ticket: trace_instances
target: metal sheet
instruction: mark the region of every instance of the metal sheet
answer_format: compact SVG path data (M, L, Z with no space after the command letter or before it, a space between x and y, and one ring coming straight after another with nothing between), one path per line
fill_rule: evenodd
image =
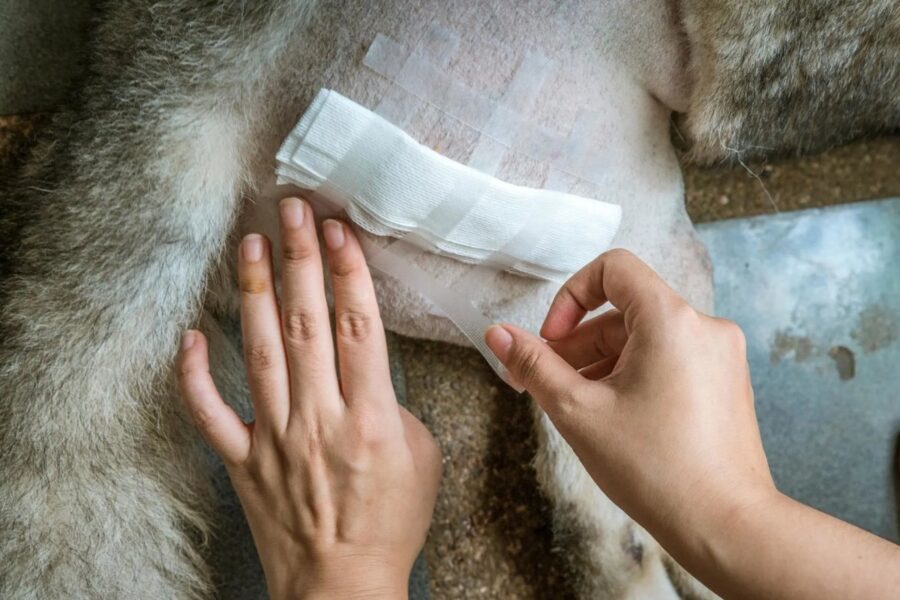
M745 330L763 440L778 487L791 496L891 540L898 541L897 474L897 440L900 429L900 198L700 225L700 238L707 244L713 261L717 314L736 321Z

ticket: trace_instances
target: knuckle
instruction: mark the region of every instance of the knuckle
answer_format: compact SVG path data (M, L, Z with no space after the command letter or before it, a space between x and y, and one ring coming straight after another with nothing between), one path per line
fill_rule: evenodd
M176 370L176 376L178 380L185 384L193 380L200 370L194 365L182 360L177 363Z
M538 403L541 407L553 420L559 428L573 419L583 419L585 412L584 406L579 391L575 389L565 389L556 393L550 398L537 398Z
M622 260L629 260L634 258L634 254L631 252L623 248L614 248L605 252L601 255L604 261L611 262L618 262Z
M333 277L342 278L349 278L353 277L360 271L361 265L361 261L349 256L345 253L341 257L337 257L329 263L329 268Z
M318 253L315 248L298 240L286 240L283 246L282 253L285 264L303 264L308 262L313 259L318 259Z
M719 328L726 343L731 350L742 352L746 351L746 337L741 327L731 320L723 319L718 319Z
M679 298L675 298L667 302L668 314L668 321L680 330L684 331L696 328L700 322L700 315L686 302Z
M320 420L313 418L298 428L286 433L282 445L282 451L285 452L284 460L291 462L296 460L295 455L301 455L308 458L320 457L326 454L326 435L324 426Z
M358 441L366 445L375 445L385 440L387 427L377 412L368 410L359 410L354 420L354 430L357 437Z
M213 426L215 418L214 414L204 407L198 407L194 406L190 412L191 420L197 429L204 432L209 431Z
M303 440L305 449L308 456L312 457L324 455L326 450L326 443L324 433L321 427L317 426L312 426L307 429L305 439Z
M269 345L260 344L248 347L246 354L246 360L248 368L253 371L259 373L269 371L274 365L275 354L274 349Z
M320 327L314 315L304 309L285 308L284 323L285 337L288 343L295 344L303 344L317 338L320 333Z
M341 312L336 319L336 327L338 336L349 341L357 343L364 341L370 336L373 326L373 318L365 312L354 310L347 310Z

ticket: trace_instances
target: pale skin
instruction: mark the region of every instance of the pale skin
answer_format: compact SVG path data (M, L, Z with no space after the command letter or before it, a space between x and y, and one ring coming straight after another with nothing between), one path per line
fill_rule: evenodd
M760 439L742 333L734 323L697 313L638 258L623 250L605 253L577 273L559 290L538 337L510 325L496 325L486 332L486 342L547 413L602 490L655 537L688 570L720 595L731 598L890 598L900 589L900 547L787 498L775 489ZM424 543L442 471L438 447L422 424L396 403L389 376L386 345L371 280L358 244L347 225L327 220L322 227L333 285L336 330L333 343L312 210L299 199L287 199L281 204L283 252L282 295L276 299L269 243L259 235L250 235L241 243L239 263L245 356L256 421L245 425L221 399L210 376L206 340L198 331L187 331L178 360L179 382L185 404L200 432L222 458L247 515L272 598L403 598L413 560ZM613 309L583 323L585 313L609 302Z

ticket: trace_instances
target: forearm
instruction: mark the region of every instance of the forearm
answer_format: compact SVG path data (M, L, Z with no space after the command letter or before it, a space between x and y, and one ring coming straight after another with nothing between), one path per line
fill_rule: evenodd
M770 598L775 599L882 598L895 597L900 585L900 547L774 491L769 497L748 503L701 526L702 534L684 545L674 544L676 559L712 589L726 598Z

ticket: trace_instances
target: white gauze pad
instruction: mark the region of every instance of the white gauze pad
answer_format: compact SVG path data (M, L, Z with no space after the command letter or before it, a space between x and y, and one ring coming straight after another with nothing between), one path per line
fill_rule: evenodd
M448 256L467 263L480 264L488 259L492 267L550 280L562 280L609 247L622 216L617 205L555 191L512 185L460 164L424 146L380 116L333 91L321 90L294 130L287 137L277 155L278 180L317 192L344 208L353 222L374 235L400 237L429 251ZM529 243L512 243L536 214L541 216L540 227L529 226Z

